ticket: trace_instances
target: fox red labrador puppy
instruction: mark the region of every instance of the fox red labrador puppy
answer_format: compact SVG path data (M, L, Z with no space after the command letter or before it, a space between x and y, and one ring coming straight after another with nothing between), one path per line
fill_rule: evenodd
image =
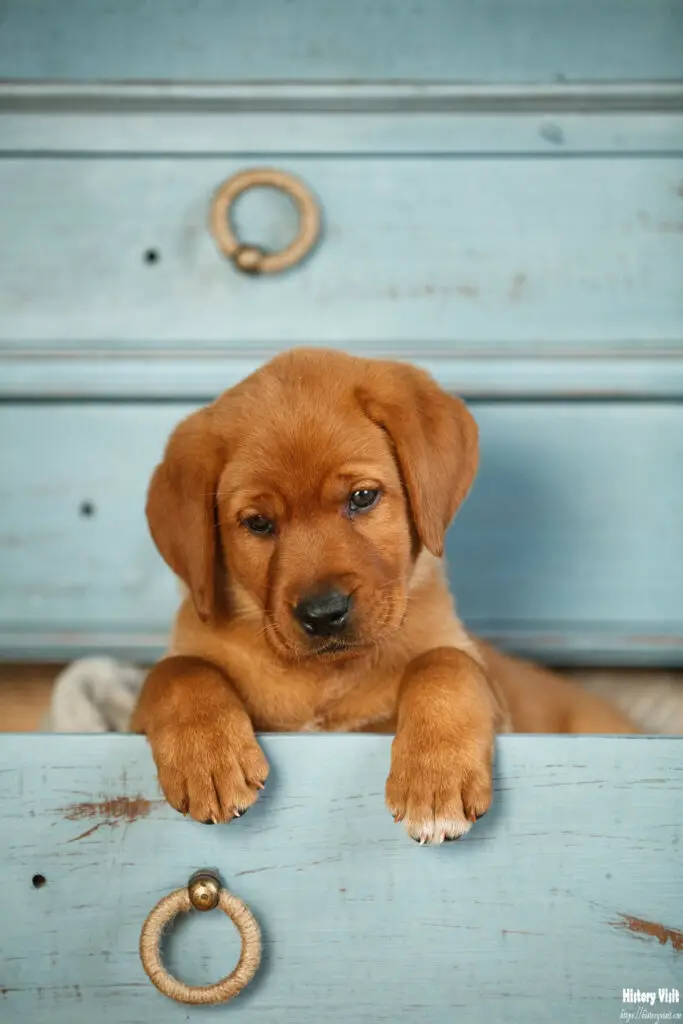
M478 461L477 426L463 403L440 389L430 377L412 366L317 350L295 350L278 357L176 427L150 485L147 513L152 536L163 558L188 588L178 613L168 656L153 668L144 685L132 728L148 735L164 794L174 807L205 823L227 821L242 814L256 799L269 771L254 731L346 731L395 732L385 798L390 811L420 843L459 838L490 805L494 738L497 732L633 732L636 728L614 708L552 673L494 651L468 633L458 619L442 566L445 532L474 480Z

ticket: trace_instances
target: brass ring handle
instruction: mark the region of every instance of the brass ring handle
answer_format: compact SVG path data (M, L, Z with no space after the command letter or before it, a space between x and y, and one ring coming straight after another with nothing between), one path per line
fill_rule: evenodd
M320 211L313 195L299 179L283 171L269 168L254 168L236 174L221 184L214 195L210 212L210 228L219 249L242 272L254 275L279 273L299 263L315 245L320 232ZM282 251L269 253L254 245L244 244L236 237L230 216L233 203L244 192L255 187L272 187L285 193L294 201L299 215L299 230L294 240Z
M206 1005L227 1002L240 993L253 978L259 968L261 957L261 936L258 923L247 906L221 886L220 880L212 871L197 872L190 880L188 886L174 891L160 900L145 920L141 933L139 947L143 968L154 985L161 993L174 1000L185 1004ZM192 910L207 911L219 908L230 918L240 934L242 945L238 963L231 973L215 983L204 986L191 986L179 981L168 972L162 963L159 946L162 932L179 913Z

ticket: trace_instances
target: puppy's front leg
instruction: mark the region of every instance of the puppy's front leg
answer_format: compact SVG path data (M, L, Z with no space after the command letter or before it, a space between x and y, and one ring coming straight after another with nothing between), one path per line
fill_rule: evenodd
M239 816L254 802L268 775L268 764L256 740L250 719L238 694L227 678L214 666L202 659L189 657L171 657L161 661L152 669L145 682L131 724L132 731L146 734L151 745L161 787L169 803L179 811L205 823L227 821Z
M490 806L494 740L500 712L483 671L471 657L455 648L437 648L422 655L408 665L399 688L397 732L392 747L391 769L386 786L386 803L396 821L402 821L410 836L420 843L437 843L461 837Z

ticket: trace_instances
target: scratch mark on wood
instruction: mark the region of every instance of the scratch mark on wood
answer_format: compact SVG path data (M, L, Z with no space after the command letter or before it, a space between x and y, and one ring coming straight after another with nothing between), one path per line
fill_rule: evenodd
M328 863L335 863L341 860L341 855L334 855L323 859L309 862L303 865L297 864L276 865L275 864L253 869L246 869L235 873L235 877L237 877L275 870L287 870L294 869L300 872L311 866L317 866Z
M341 858L338 856L334 856L318 860L311 861L310 864L312 866L317 866L322 864L338 862Z
M72 843L84 838L86 838L91 835L99 829L106 822L100 822L84 832L73 838L67 841L70 843ZM112 823L107 822L108 825Z
M659 923L649 921L627 914L619 914L619 920L610 922L614 927L625 929L638 936L655 937L663 946L669 941L676 952L683 952L683 931L667 927Z
M254 874L273 870L279 866L273 865L263 867L254 869L248 869L237 872L235 872L235 877Z
M148 989L149 983L141 982L123 982L112 985L99 983L76 985L55 985L34 987L32 984L13 987L0 987L0 995L5 995L9 993L37 993L41 999L46 991L55 995L59 998L74 998L80 1001L83 997L83 990L99 993L104 990L108 996L120 995L122 990L139 989Z

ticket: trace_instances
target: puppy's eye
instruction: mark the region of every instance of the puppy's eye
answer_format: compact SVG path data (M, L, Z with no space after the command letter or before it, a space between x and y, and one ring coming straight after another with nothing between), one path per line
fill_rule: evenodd
M272 521L261 515L252 515L242 520L242 524L252 533L260 535L268 535L274 533L274 525Z
M352 492L348 500L348 511L353 514L354 513L366 511L372 508L378 502L381 492L377 489L361 489Z

